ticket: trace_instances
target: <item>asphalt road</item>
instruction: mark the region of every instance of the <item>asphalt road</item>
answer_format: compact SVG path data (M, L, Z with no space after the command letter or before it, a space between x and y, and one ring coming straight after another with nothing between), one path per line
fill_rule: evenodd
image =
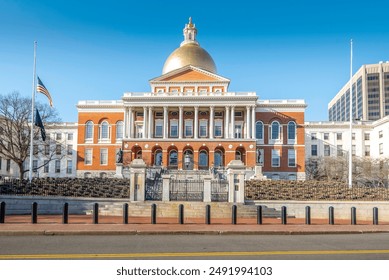
M270 260L279 259L283 260L294 259L304 260L309 259L338 260L336 259L357 260L379 259L384 260L389 260L389 233L379 233L377 234L355 234L315 235L186 235L148 235L108 236L0 236L0 259L146 259L265 259Z

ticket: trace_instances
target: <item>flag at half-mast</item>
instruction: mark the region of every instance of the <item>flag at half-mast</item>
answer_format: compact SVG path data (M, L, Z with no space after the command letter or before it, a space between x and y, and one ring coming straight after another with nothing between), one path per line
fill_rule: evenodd
M49 100L50 106L53 107L53 104L51 96L49 92L46 88L38 76L37 79L38 80L37 87L37 92L39 92L45 95Z

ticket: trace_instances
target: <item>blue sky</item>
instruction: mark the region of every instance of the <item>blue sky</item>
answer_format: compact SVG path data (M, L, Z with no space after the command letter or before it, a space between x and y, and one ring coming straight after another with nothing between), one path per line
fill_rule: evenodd
M16 90L25 96L31 96L33 60L33 41L38 40L37 73L51 93L55 106L63 121L77 121L76 105L79 100L120 99L125 91L150 91L148 80L161 74L164 62L168 56L182 41L182 30L190 15L198 30L198 41L212 56L218 69L218 74L231 79L230 91L255 91L261 99L305 99L308 105L306 116L307 121L327 121L327 104L349 78L349 40L354 39L354 73L363 64L368 64L389 60L389 3L385 1L243 1L226 2L218 1L57 1L0 0L0 94L6 94ZM39 102L46 102L44 95L38 95Z

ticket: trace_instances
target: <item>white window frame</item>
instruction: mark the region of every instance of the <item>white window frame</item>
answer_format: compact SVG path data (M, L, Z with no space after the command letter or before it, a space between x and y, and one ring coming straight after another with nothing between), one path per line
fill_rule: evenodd
M56 161L55 159L55 168L54 172L56 173L60 173L61 171L61 160L57 159Z
M296 161L296 154L297 154L295 149L288 149L288 167L295 167L297 166Z
M121 141L123 139L124 135L124 122L122 121L118 121L116 124L116 141Z
M164 128L163 124L163 119L156 119L155 122L155 133L154 137L157 138L162 138L163 136ZM159 134L157 134L157 128L160 127L161 129L161 133Z
M272 155L271 153L272 159L272 163L271 161L272 167L280 167L280 150L278 149L272 149Z
M296 122L292 121L290 121L289 123L288 121L287 130L287 143L290 144L294 144L296 143L297 135L297 126ZM294 138L289 138L290 128L292 124L294 127Z
M234 139L242 139L243 137L243 122L241 121L239 122L235 122L235 125L233 133L234 133ZM237 128L237 127L239 127L239 133ZM240 137L237 137L238 136Z
M87 148L86 150L85 148L84 157L84 165L88 165L88 166L93 164L93 149L89 148Z
M87 143L91 143L93 142L94 128L94 123L92 121L88 121L87 123L86 121L85 128L85 142Z
M67 160L66 170L66 174L72 174L73 164L72 160Z
M50 164L48 160L44 160L44 166L43 173L49 173L49 168Z
M108 148L100 148L100 165L104 166L108 165Z
M191 119L186 119L184 123L184 137L188 137L189 138L193 137L193 120ZM191 129L191 134L188 134L187 131L187 127L190 127Z
M174 119L170 120L170 129L169 134L171 138L176 138L180 135L178 135L179 133L179 126L178 121L177 119ZM177 128L176 131L177 132L174 136L172 133L172 128L175 127Z
M264 139L264 125L262 121L257 121L255 125L255 136L257 141L263 141ZM262 132L261 133L261 137L258 137L259 129L258 125L261 125L261 127L260 127Z
M103 121L99 126L99 143L109 143L111 138L111 128L110 124L106 121ZM104 128L106 124L107 132L106 130L107 135L102 135L106 133L103 130L103 126Z
M200 119L199 122L199 137L204 138L206 138L208 135L208 120L206 119ZM201 134L202 130L200 129L203 127L205 127L205 135L203 135Z
M214 137L221 138L223 135L223 120L221 119L216 119L214 122ZM217 135L216 133L217 129L215 128L220 127L220 135Z

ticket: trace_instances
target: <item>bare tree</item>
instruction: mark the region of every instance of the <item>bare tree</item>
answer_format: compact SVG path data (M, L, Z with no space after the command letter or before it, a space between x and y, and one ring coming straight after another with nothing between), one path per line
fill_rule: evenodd
M17 91L6 95L0 95L0 155L15 162L19 169L19 178L22 179L25 172L30 171L24 167L24 163L30 152L31 132L30 126L31 124L31 99L21 96ZM46 104L35 103L35 106L38 110L43 122L59 121L59 119L57 111ZM34 130L34 139L40 139L41 144L40 129L36 127Z

